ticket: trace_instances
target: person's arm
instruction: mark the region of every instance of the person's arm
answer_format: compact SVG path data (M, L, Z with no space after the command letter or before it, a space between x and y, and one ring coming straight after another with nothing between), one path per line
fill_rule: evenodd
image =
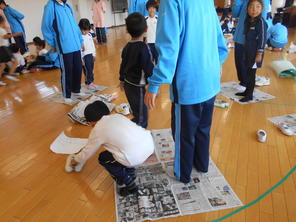
M8 13L15 18L19 20L25 19L24 18L25 16L16 10L10 7L7 7Z
M106 12L106 5L104 1L102 3L102 10L105 14Z
M56 48L56 35L55 31L53 27L54 15L54 10L52 6L53 5L47 4L44 9L43 17L42 22L42 27L41 27L44 38L48 45L52 47L53 49L54 52Z
M221 29L221 27L219 23L219 22L218 18L216 23L217 31L217 38L218 44L219 58L221 66L222 66L222 65L225 61L227 59L228 53L228 49L226 45L226 41Z
M146 45L142 48L141 55L141 66L145 74L146 79L147 78L151 76L152 76L152 74L154 66L152 59L152 55L150 50L148 46L148 45L144 44Z
M262 18L266 21L267 20L267 16L268 10L270 4L270 0L263 0L264 7L262 13Z
M241 8L242 10L243 0L235 0L233 4L232 11L232 17L234 18L238 18L240 16Z
M125 56L126 52L126 48L124 48L121 54L121 61L120 70L119 72L120 76L119 78L120 82L124 82L125 78L125 73L124 68L125 64L124 63L124 59L126 55Z
M5 39L9 39L13 37L16 37L24 35L21 33L9 33L11 34L6 34L2 37Z
M81 44L81 48L83 52L85 50L83 36L82 38L82 33L77 23L76 24L75 15L71 7L69 6L71 12L71 16L72 15L75 22L75 23L73 28L76 29L79 40Z
M101 132L100 127L99 127L96 125L91 132L89 136L87 144L79 153L75 155L75 161L79 162L79 163L87 161L94 153L96 153L103 143L103 132Z
M158 18L157 31L156 47L159 53L159 57L157 66L153 69L153 75L148 79L149 85L148 90L150 93L157 94L159 86L165 83L171 84L175 73L180 47L180 26L179 17L180 19L179 10L179 0L162 0L160 5L160 9Z
M256 27L256 29L258 36L258 44L257 51L256 62L261 62L262 60L262 56L265 48L267 33L267 28L265 23L263 19L264 18L261 18L258 23Z

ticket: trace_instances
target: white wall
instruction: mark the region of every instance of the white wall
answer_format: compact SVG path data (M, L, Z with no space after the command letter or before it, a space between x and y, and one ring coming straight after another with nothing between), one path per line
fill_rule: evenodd
M32 39L36 36L42 37L41 26L42 19L44 7L49 0L5 0L9 5L20 12L25 15L23 22L26 32L27 38L27 42L32 42ZM92 14L91 7L93 0L69 0L67 1L73 8L74 13L75 11L75 16L78 21L81 18L88 18L92 23ZM127 13L112 14L111 0L105 0L106 2L107 10L105 19L106 21L106 26L109 27L121 25L125 23L124 19L127 17Z

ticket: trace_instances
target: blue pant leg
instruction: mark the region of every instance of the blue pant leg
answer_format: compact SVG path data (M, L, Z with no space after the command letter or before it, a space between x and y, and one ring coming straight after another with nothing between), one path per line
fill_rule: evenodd
M247 74L247 69L245 61L245 50L244 45L236 43L235 44L235 63L237 72L238 80L239 80L241 85L244 86L248 85L247 84L247 79L248 81Z

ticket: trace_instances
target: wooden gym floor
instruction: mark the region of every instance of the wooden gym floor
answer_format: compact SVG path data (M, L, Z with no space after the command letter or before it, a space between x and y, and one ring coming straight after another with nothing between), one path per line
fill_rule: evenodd
M60 89L60 72L56 70L20 76L21 82L6 81L8 85L0 88L0 222L15 222L19 221L28 222L99 222L112 222L116 220L115 211L113 181L107 173L97 162L97 154L90 159L81 173L64 173L64 167L66 156L52 153L49 149L51 142L64 130L68 136L86 138L92 128L72 123L68 120L66 113L70 110L71 106L49 102L45 98ZM270 102L284 104L290 104L295 106L288 106L258 103L249 105L242 105L230 101L231 106L227 109L215 108L211 142L211 156L244 204L249 203L279 181L296 163L296 137L289 137L282 134L267 118L287 114L296 113L296 86L291 79L279 79L267 66L273 60L280 58L281 53L266 51L265 66L257 73L271 78L271 85L260 89L278 97ZM225 221L244 222L277 222L296 221L296 174L294 174L280 187L260 202ZM99 85L114 86L105 93L117 93L119 97L114 103L119 104L126 101L124 94L117 88L121 49L129 39L123 26L115 29L110 29L108 46L97 46L97 58L95 66L95 83ZM149 129L158 129L170 127L170 104L168 86L163 86L157 101L157 109L150 112ZM168 219L162 221L181 222L209 221L220 217L234 210L234 209ZM228 59L223 68L222 82L229 81L237 81L232 48ZM267 130L268 138L266 143L262 144L256 141L256 131L261 128ZM296 30L290 30L290 40L296 40ZM295 53L293 59L291 54L290 58L296 66Z

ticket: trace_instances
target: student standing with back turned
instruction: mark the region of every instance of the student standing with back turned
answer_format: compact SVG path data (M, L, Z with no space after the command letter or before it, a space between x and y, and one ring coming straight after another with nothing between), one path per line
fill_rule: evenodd
M154 68L152 77L148 78L149 85L148 90L145 96L145 103L150 109L155 107L155 100L159 87L163 84L171 84L172 113L171 120L173 136L175 141L175 157L174 172L177 179L184 183L189 183L191 179L190 177L193 165L199 172L207 172L209 164L209 155L210 133L215 97L220 91L220 73L222 63L226 60L228 53L227 47L215 9L214 5L214 1L196 0L192 1L184 0L161 0L158 20L156 44L159 54L158 65Z
M83 41L82 34L74 17L73 11L69 4L67 4L67 0L49 0L44 9L42 24L42 32L44 36L45 41L60 54L59 55L61 66L62 76L61 78L63 94L66 104L71 104L72 102L71 95L79 97L83 95L80 91L81 87L82 63L81 56L81 49L84 51Z

